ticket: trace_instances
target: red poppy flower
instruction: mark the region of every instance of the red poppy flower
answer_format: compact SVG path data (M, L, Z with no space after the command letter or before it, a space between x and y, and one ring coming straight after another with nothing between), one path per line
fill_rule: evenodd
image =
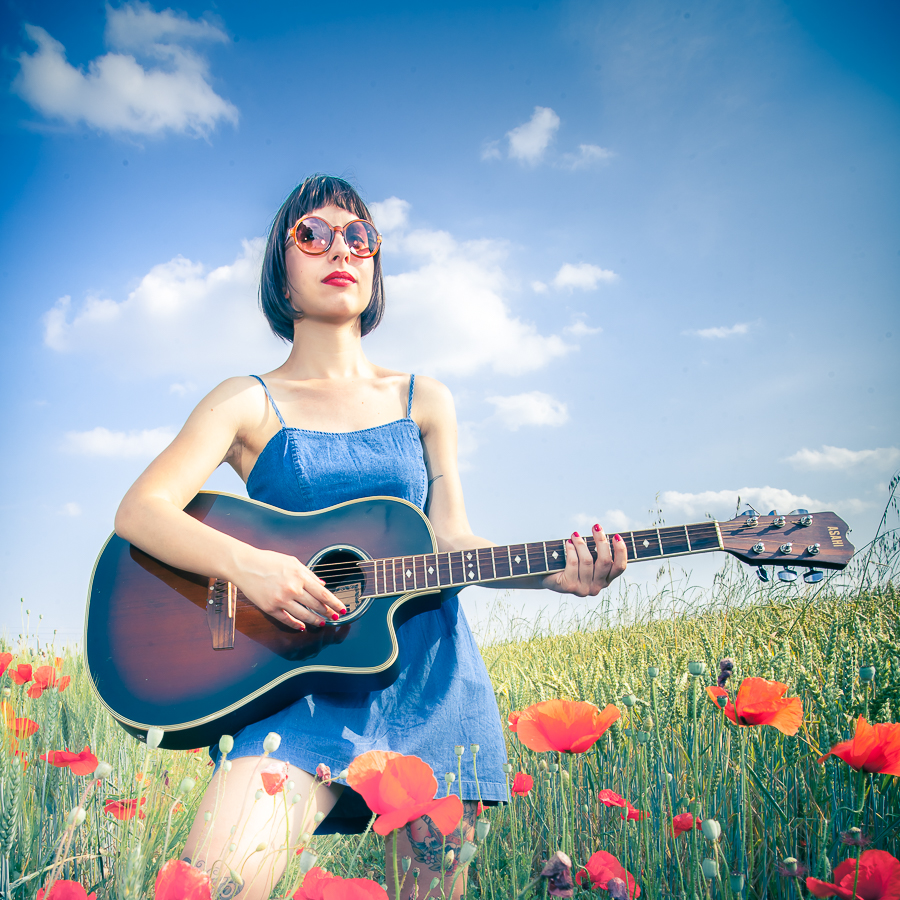
M837 744L826 754L819 758L820 763L833 753L854 769L872 773L900 775L900 723L870 725L863 716L859 716L854 736L851 740Z
M69 767L73 774L81 776L93 774L99 763L98 759L94 756L87 745L79 754L67 750L59 751L50 751L46 754L39 757L55 767Z
M609 807L625 807L627 802L624 798L609 789L603 789L598 794L598 800L605 805Z
M104 811L110 814L115 818L119 820L128 820L134 817L137 810L137 797L129 800L109 800L104 803ZM141 798L140 806L143 807L146 802L146 797ZM146 814L141 810L139 814L139 818L144 819ZM157 885L160 883L158 878ZM169 862L177 862L173 860ZM174 894L170 895L174 898Z
M528 794L533 787L533 777L523 772L517 772L514 778L511 788L511 793L517 796L524 796Z
M640 811L633 807L630 801L626 801L627 807L627 813L621 813L620 818L624 820L634 820L639 821L650 817L650 813L646 811Z
M519 739L524 745L538 752L554 751L572 753L586 752L621 715L618 709L610 704L602 711L590 703L556 699L537 703L522 711L516 723L516 732Z
M522 714L521 712L517 711L511 711L508 716L508 726L510 731L514 733L517 731L517 725L518 721Z
M859 861L859 874L855 895L858 900L898 900L900 896L900 861L885 851L877 850L867 850L862 852ZM847 900L853 900L854 894L853 888L856 877L856 860L851 858L839 864L833 872L834 883L829 883L810 877L806 878L807 889L815 896L822 898L836 895Z
M164 864L157 876L154 889L154 900L211 900L211 884L209 876L206 872L195 868L185 861L173 859Z
M419 758L388 751L369 751L356 758L350 765L347 780L348 784L362 796L371 810L379 816L373 827L376 832L384 836L426 814L442 834L450 834L459 824L463 812L462 803L457 795L436 799L437 781L430 766Z
M8 667L13 658L13 653L5 652L0 654L0 678L2 676Z
M33 676L35 684L39 685L43 690L55 685L57 680L56 671L54 667L49 665L45 665L37 668L34 672Z
M62 676L57 683L57 689L58 693L62 693L69 685L71 681L71 676Z
M770 725L788 736L796 734L802 722L802 704L800 698L784 698L787 688L786 684L755 677L747 677L741 683L733 705L726 690L716 686L711 686L706 689L716 705L716 697L727 697L727 703L724 709L725 715L735 724L741 726Z
M63 658L59 657L55 657L54 660L54 664L56 669L61 669L64 661Z
M321 763L316 767L316 776L324 785L330 785L332 780L332 776L330 768L327 764Z
M586 867L591 883L591 887L606 890L609 880L613 878L621 878L627 886L628 894L632 899L640 896L641 890L632 874L623 868L615 856L604 851L597 851L589 859ZM585 875L584 870L579 870L576 876L576 882L580 885Z
M305 876L302 885L292 896L294 900L389 900L385 890L373 881L361 878L347 879L332 874L318 867L312 867Z
M691 813L687 812L675 816L673 819L673 828L674 836L677 837L682 833L689 832L694 828L701 829L701 821L699 817L695 820Z
M9 668L9 674L14 683L21 685L28 683L32 680L32 665L23 663L18 665L15 669Z
M39 724L30 719L26 718L16 718L14 707L6 701L0 701L0 709L5 727L14 734L16 738L23 739L31 736L39 730Z
M33 699L37 699L41 697L44 689L36 684L32 684L27 692L27 696Z
M37 895L37 900L95 900L96 896L94 892L88 895L85 888L78 881L62 880L58 880L53 883L49 894L45 894L44 889L39 889Z
M273 761L261 770L261 776L264 788L267 794L273 796L283 790L289 776L289 771L286 763L279 761Z

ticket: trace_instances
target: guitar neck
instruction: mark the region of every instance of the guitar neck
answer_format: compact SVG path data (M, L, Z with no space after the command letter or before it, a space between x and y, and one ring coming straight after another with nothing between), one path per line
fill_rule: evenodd
M565 568L565 540L552 540L547 542L524 543L475 549L362 561L358 564L365 576L366 587L363 597L387 596L414 590L453 588L529 576L543 576ZM724 549L718 522L710 522L629 532L620 535L625 544L629 561L651 560ZM593 535L584 538L592 557L596 559L597 549Z

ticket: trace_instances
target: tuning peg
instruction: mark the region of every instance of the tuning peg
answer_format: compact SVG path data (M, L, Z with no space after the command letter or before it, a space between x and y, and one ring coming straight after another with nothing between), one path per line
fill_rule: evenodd
M792 515L801 515L808 514L808 509L797 508L793 510L788 514Z
M823 579L824 575L823 571L818 569L813 568L808 570L803 577L804 581L809 584L814 584L819 582Z
M798 577L797 571L792 567L785 566L778 574L778 577L780 581L787 583L795 581Z
M758 579L762 582L769 582L769 575L767 570L762 566L756 567L756 572Z

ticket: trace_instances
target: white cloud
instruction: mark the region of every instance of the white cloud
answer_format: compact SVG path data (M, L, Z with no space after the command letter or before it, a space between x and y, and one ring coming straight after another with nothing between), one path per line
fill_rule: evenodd
M581 169L594 164L605 164L614 156L613 152L597 145L589 144L580 144L577 153L567 153L563 154L561 165L565 168L573 170Z
M516 395L487 397L486 400L496 407L495 417L507 428L514 431L524 425L559 427L569 420L566 404L539 390Z
M738 335L742 335L747 333L750 327L748 323L739 323L728 327L713 327L692 331L686 331L682 334L698 336L707 339L720 339Z
M486 143L483 148L481 155L482 160L498 159L502 159L502 153L499 147L499 141L495 140Z
M387 365L438 375L445 372L465 376L484 369L514 375L537 370L574 348L558 335L541 335L534 325L513 315L506 296L510 285L502 267L508 248L503 242L491 240L456 241L450 233L421 229L405 233L393 232L388 250L404 254L417 267L385 277L387 301L384 325L365 340Z
M97 427L89 431L81 432L66 432L62 449L66 452L86 456L110 458L125 458L154 457L166 447L176 435L171 429L164 427L139 431L121 432L113 432L104 427Z
M238 109L214 92L208 80L208 62L201 56L181 43L188 40L228 41L225 34L210 23L188 19L169 10L157 14L147 3L133 2L116 9L107 6L106 43L114 49L136 52L152 58L155 64L146 68L129 52L110 52L91 61L86 72L71 65L66 58L64 46L41 27L25 24L25 33L38 47L32 55L24 52L18 56L20 68L11 88L45 117L73 124L82 121L92 127L109 132L150 135L168 130L198 136L208 135L220 121L237 123Z
M856 451L827 445L823 445L822 450L812 450L803 448L784 460L801 469L816 470L842 470L860 466L863 467L884 470L893 469L900 461L900 448L892 447Z
M559 117L551 108L536 106L532 117L529 121L518 126L507 133L509 144L509 158L518 159L533 166L540 161L559 127L560 123Z
M537 293L544 293L549 289L546 283L536 280L531 283L532 289Z
M599 333L603 332L601 327L592 327L587 325L583 318L578 318L571 324L563 329L563 333L577 338Z
M77 517L82 514L82 510L79 504L75 502L67 502L60 509L60 514L71 517Z
M175 394L182 397L197 390L197 385L192 382L187 382L183 383L174 383L170 385L169 391L171 394Z
M56 351L91 355L93 359L134 376L175 375L187 390L189 380L207 385L214 380L233 375L236 361L248 372L268 370L285 356L284 344L272 334L258 308L257 293L263 238L243 242L242 250L233 263L208 271L203 265L181 257L154 266L123 301L90 297L76 310L67 295L44 315L44 344Z
M411 207L409 202L393 196L383 201L370 203L368 206L376 226L380 232L390 232L404 228L407 224L409 211Z
M721 520L726 520L735 516L736 504L740 496L741 512L749 505L764 515L774 508L782 514L796 508L805 508L812 512L832 510L841 513L858 513L870 507L870 503L856 499L826 502L803 495L797 495L787 490L767 487L745 487L735 490L708 491L696 493L685 493L674 491L663 491L659 497L659 504L668 518L671 513L678 513L690 519L701 519L708 513Z
M614 272L587 263L573 264L566 263L558 271L552 282L556 288L591 290L595 289L599 283L611 283L617 281L619 276Z

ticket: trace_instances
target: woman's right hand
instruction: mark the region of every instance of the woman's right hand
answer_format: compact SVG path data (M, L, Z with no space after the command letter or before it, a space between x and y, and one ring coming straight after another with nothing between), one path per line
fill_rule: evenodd
M246 597L266 614L291 627L302 631L308 626L320 626L325 624L325 620L337 621L342 614L347 612L344 604L325 588L324 582L295 557L273 551L261 550L253 548L247 559L242 560L241 571L233 581Z

